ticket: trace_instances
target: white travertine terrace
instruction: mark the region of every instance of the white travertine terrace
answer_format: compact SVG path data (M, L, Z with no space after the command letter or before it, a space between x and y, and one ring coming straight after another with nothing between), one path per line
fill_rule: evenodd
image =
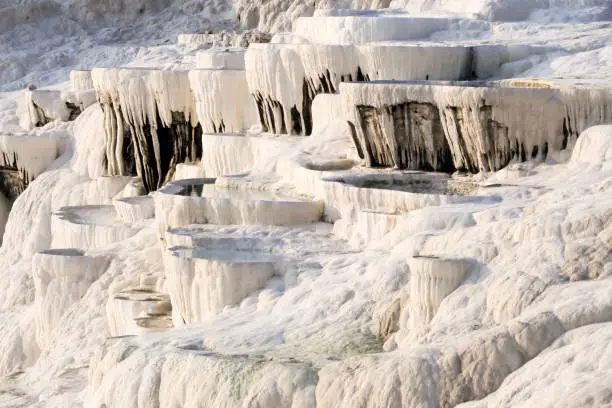
M204 134L202 137L202 159L201 168L203 172L202 174L209 178L242 173L251 170L256 162L268 157L272 157L283 149L290 145L290 141L266 135L260 135L254 136L246 134L235 134L225 133L223 134ZM184 178L197 178L197 176L181 177Z
M61 97L69 108L71 108L70 118L72 118L84 111L87 108L97 102L96 94L94 88L86 90L75 92L63 92Z
M70 91L62 93L62 99L68 104L77 107L80 112L82 112L97 101L96 95L90 70L72 70L70 73Z
M426 207L489 200L489 198L474 196L475 186L470 183L459 183L455 185L446 175L433 173L407 172L403 174L372 174L332 176L323 179L322 189L327 204L338 209L343 218L351 219L351 210L372 211L386 213L405 213ZM461 191L463 185L465 190Z
M155 0L69 0L71 7L44 0L30 0L8 7L0 0L0 41L8 55L0 64L0 90L14 90L28 81L64 90L60 96L73 124L49 116L60 104L56 91L39 91L41 107L32 102L38 91L28 85L36 123L23 115L22 93L0 92L0 229L8 216L0 257L0 406L66 406L140 408L250 407L254 408L513 407L597 407L610 405L612 387L612 124L612 64L610 0L299 0ZM268 45L269 34L229 31L239 26L275 30L295 28L295 32L276 33ZM75 73L65 82L70 65L88 66L98 61L111 68ZM178 30L215 32L171 39Z
M193 225L188 227L171 229L165 232L165 240L168 248L176 247L195 248L205 248L213 250L219 250L242 251L247 252L251 251L260 252L268 252L273 249L260 239L253 237L245 236L237 238L227 234L215 233L202 228L202 226Z
M334 225L334 234L356 245L361 245L376 242L392 231L405 219L405 215L400 213L388 213L370 210L363 210L354 212L353 222L351 222L351 218L347 217L337 221Z
M25 123L27 129L42 126L48 123L56 120L65 121L69 119L71 113L64 100L61 91L49 90L28 90L25 91L25 108L27 116L27 123Z
M429 17L413 17L402 15L382 15L380 16L341 16L319 17L303 17L298 19L295 24L295 33L314 43L325 44L361 44L379 41L405 41L426 38L434 32L447 28L456 19Z
M190 162L188 163L181 163L177 165L174 175L173 180L189 179L196 178L205 178L206 176L205 170L202 162Z
M586 164L591 166L604 165L612 159L612 141L605 135L606 125L594 126L585 131L578 140L572 153L571 160L572 164L577 168Z
M363 44L347 43L332 44L326 43L280 43L260 44L248 48L245 57L245 65L250 92L257 102L261 123L265 130L275 133L310 134L312 130L312 99L320 93L337 93L341 82L380 80L461 80L489 78L499 72L501 66L505 63L552 51L550 47L523 45L489 44L480 45L467 42L447 43L415 43L396 41L369 41Z
M74 193L78 197L74 197L67 203L77 205L88 202L94 202L104 204L112 204L112 199L117 198L142 194L142 184L130 177L122 176L102 176L91 180L85 184L83 191L78 191ZM111 217L115 215L111 210L109 214ZM86 199L77 195L84 194Z
M189 81L195 102L195 107L203 132L208 133L242 132L256 122L256 115L255 108L249 93L244 69L198 69L189 72Z
M120 219L127 223L135 223L147 219L155 217L155 206L153 198L147 195L148 196L141 196L123 197L114 199L113 202L114 207Z
M466 79L470 77L472 50L468 47L460 45L456 46L440 45L441 46L405 44L399 43L370 43L358 47L360 58L360 66L363 72L368 75L371 80L387 79L392 80L443 80Z
M47 250L36 253L32 259L32 272L35 288L36 328L36 339L41 350L46 350L50 344L53 331L70 307L84 296L91 284L97 280L106 270L109 260L107 256L91 256L78 249L67 248Z
M5 158L4 166L10 166L15 165L16 170L26 170L29 180L31 180L43 173L49 166L61 153L64 149L64 144L67 138L66 133L59 130L47 132L43 135L20 135L0 134L0 152Z
M335 93L338 89L338 84L342 81L348 81L359 80L363 70L360 65L360 53L355 45L306 44L293 45L297 51L304 67L304 77L311 89L311 93Z
M330 122L337 120L342 120L344 113L342 109L342 104L340 95L336 94L322 94L317 95L313 100L312 105L313 129L313 135L324 129Z
M258 152L251 138L243 134L204 134L202 141L202 165L204 173L207 177L214 177L242 173L250 170L253 166Z
M204 51L200 51L196 53L196 69L218 69L245 70L245 65L244 58L245 50L244 48L215 48Z
M335 4L329 1L324 1L320 8L314 9L313 17L356 16L376 16L385 14L385 6L378 1L380 0L374 0L370 2L370 0L360 0L359 3L365 3L364 7L357 7L353 9L333 7ZM403 14L402 10L398 9L390 10L390 14Z
M162 331L173 327L171 314L172 312L172 306L168 295L143 288L138 288L127 290L111 295L106 305L107 318L111 336L139 335L144 333Z
M125 175L134 173L141 177L147 191L155 190L171 178L176 164L188 160L199 160L199 138L201 134L196 113L195 101L190 88L187 71L179 71L129 68L96 68L92 70L94 86L105 114L104 122L105 126L107 154L107 170L110 175ZM129 145L134 152L132 158L127 153Z
M245 66L249 90L256 100L260 121L264 127L264 131L275 133L284 133L301 134L309 125L310 118L303 110L303 104L309 105L308 100L304 101L304 68L296 46L281 44L252 44L245 54Z
M154 194L156 220L160 237L169 229L192 224L213 224L230 225L234 224L291 225L309 224L318 221L321 217L323 210L323 203L319 201L309 201L271 192L218 186L215 185L215 179L186 179L172 182L165 186Z
M113 200L121 198L143 196L145 193L144 187L140 179L134 177L132 178L127 178L127 182L126 182L124 187L118 193L113 196ZM107 179L113 179L110 177L104 177ZM112 178L117 178L116 176Z
M501 87L490 84L429 83L423 82L391 82L341 84L341 93L345 114L355 125L360 146L365 155L366 165L396 166L401 168L442 170L493 171L502 168L515 158L522 160L545 158L547 154L571 148L580 132L589 126L612 120L612 91L604 88L599 89L563 88L558 89Z
M72 70L70 73L70 79L71 91L76 92L80 92L90 90L94 88L94 86L90 70Z
M172 351L150 355L139 350L133 350L134 346L128 339L113 339L106 342L91 359L91 389L86 398L86 406L111 406L115 401L135 398L133 389L129 389L116 377L111 378L105 374L119 365L129 365L135 383L143 384L141 394L159 401L159 407L169 407L175 404L185 407L192 407L201 404L205 406L240 406L245 400L255 407L282 407L305 408L312 407L315 401L316 369L308 364L290 361L279 361L241 355L228 356L217 353L194 350L176 349ZM202 381L202 375L214 378L213 382Z
M52 234L52 247L59 248L63 247L89 249L107 246L131 237L140 231L139 227L129 225L119 219L113 205L91 205L87 206L64 207L53 213L51 222Z
M417 331L423 329L433 318L443 300L460 285L467 278L473 267L473 261L466 259L452 259L433 256L417 256L408 259L411 273L410 288L410 321L409 325L411 329Z
M275 273L276 267L274 258L263 253L240 251L233 249L182 248L173 247L164 256L166 275L166 285L173 307L172 311L174 325L188 324L200 321L205 316L222 311L224 307L236 305L250 293L263 288L265 284Z

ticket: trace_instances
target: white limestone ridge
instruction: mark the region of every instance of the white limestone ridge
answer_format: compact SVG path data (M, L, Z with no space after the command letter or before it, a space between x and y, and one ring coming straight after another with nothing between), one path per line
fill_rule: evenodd
M104 407L109 408L241 407L307 408L560 406L607 407L612 393L612 153L612 7L607 0L265 0L67 0L0 1L0 232L0 408Z

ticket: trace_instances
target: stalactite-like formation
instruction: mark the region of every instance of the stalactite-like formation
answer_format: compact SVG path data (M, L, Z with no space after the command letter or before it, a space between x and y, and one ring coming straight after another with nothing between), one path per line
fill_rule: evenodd
M551 151L559 151L572 147L579 133L587 127L612 120L612 89L563 88L517 88L500 86L494 83L396 82L359 83L341 84L341 93L345 114L355 127L355 145L364 152L366 165L419 170L433 170L451 172L457 170L473 172L499 170L513 160L521 161L546 158Z
M442 129L438 108L430 103L407 102L406 103L387 106L380 110L372 106L357 105L359 124L365 136L364 140L369 157L369 161L375 165L391 167L396 166L403 169L446 171L451 171L453 167L451 153ZM384 126L392 126L391 132L397 137L385 139L385 131ZM361 145L356 143L358 150L362 149Z
M286 44L282 43L262 44L249 48L245 55L245 66L249 88L258 106L260 122L264 130L271 132L309 135L312 129L311 105L315 96L324 93L337 93L341 82L380 80L465 80L488 77L498 72L501 64L547 51L547 47L494 45L465 46L461 45L425 45L395 42L362 44L327 44L323 42L310 44Z
M183 162L200 160L202 151L201 142L202 129L195 114L195 105L186 71L166 71L139 69L94 69L92 74L99 100L104 110L107 153L106 154L108 175L138 175L142 180L147 192L155 190L172 178L176 165Z
M2 153L2 163L0 163L0 192L11 202L15 200L27 187L30 181L30 178L27 169L19 167L17 153L13 153L12 156L6 153Z

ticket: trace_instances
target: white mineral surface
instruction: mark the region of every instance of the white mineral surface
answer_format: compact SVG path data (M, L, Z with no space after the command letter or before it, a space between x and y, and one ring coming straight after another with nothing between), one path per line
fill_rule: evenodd
M265 408L604 407L612 405L612 7L609 0L265 0L0 0L0 303L0 408L123 408L258 407Z

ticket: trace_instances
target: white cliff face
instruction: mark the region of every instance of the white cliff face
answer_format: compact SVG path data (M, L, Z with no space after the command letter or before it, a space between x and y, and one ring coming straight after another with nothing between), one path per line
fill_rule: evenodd
M386 43L378 44L374 43L361 46L358 51L363 55L362 60L363 71L369 75L372 80L381 79L393 79L448 80L469 78L472 74L470 69L472 49L465 46L431 46L427 45L415 46L398 43ZM412 61L407 68L399 61Z
M197 117L202 127L203 132L209 133L242 132L256 122L256 113L249 94L244 70L236 69L204 69L190 71L189 79L195 100Z
M70 79L71 91L76 92L86 91L94 88L93 79L92 81L91 71L87 70L74 70L70 72Z
M200 152L199 138L201 133L196 115L194 98L190 90L188 71L166 71L150 69L94 69L91 74L99 100L103 106L107 150L106 155L108 173L112 175L137 175L142 178L147 191L154 190L170 179L178 162L198 159Z
M173 321L175 325L183 325L200 321L207 316L222 311L224 307L237 305L250 293L263 288L268 280L275 274L275 260L268 255L249 252L244 252L229 250L209 250L202 248L189 249L188 248L169 248L169 253L164 256L166 275L166 284L173 307Z
M203 174L209 177L216 177L226 175L245 173L252 169L255 162L255 158L259 152L256 145L256 141L244 134L204 134L202 140L202 165Z
M313 122L313 134L322 133L322 130L332 122L337 120L343 117L341 99L339 95L331 94L319 94L314 98L312 106Z
M82 175L87 176L93 179L108 174L104 164L106 159L106 139L104 129L104 112L98 104L95 105L85 110L75 122L74 133L74 153L71 159L71 166L74 171Z
M199 167L203 175L210 178L245 173L253 169L259 163L264 163L268 160L272 161L285 150L290 148L297 141L280 138L269 135L233 134L204 134L202 138L202 161ZM198 178L197 175L181 178Z
M295 46L282 44L255 44L248 48L245 57L245 66L249 90L255 99L263 130L273 133L288 133L293 134L310 133L306 130L309 125L308 115L303 112L304 95L303 88L304 68Z
M465 87L448 84L409 83L381 83L370 84L342 84L341 91L345 112L356 125L359 144L369 165L395 165L401 168L430 168L441 170L446 168L473 171L499 170L513 160L540 159L573 146L578 134L591 124L606 122L612 115L612 94L607 89L556 89L491 87L484 84ZM541 117L547 117L546 126L535 127L529 124L538 122ZM590 108L582 109L584 98ZM383 111L388 105L393 107Z
M196 68L201 69L216 69L239 70L244 70L245 67L244 58L245 49L241 48L230 48L224 49L213 49L196 53Z
M36 340L41 350L48 350L52 334L64 314L83 297L93 282L97 280L107 268L109 260L103 256L88 256L81 250L68 248L42 251L34 255L32 259L32 267L35 290L36 330Z

